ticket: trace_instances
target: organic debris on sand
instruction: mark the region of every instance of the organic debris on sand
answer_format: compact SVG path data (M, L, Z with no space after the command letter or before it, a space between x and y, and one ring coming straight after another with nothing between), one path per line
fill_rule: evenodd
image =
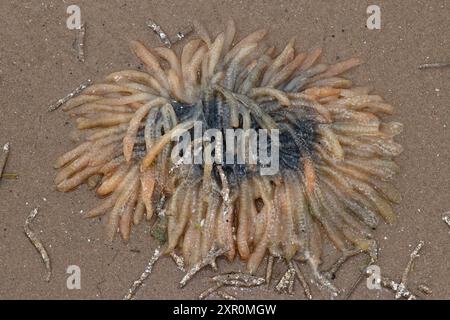
M171 48L173 44L183 39L193 31L193 28L191 27L186 28L182 31L177 32L176 36L171 38L163 31L162 27L152 20L148 20L147 25L158 37L163 44L168 48Z
M66 96L60 99L55 103L51 105L48 109L48 113L54 111L58 109L64 104L71 99L78 95L92 83L92 79L88 79L76 88Z
M154 264L158 261L162 254L162 251L159 246L157 249L155 249L154 253L147 265L144 271L141 275L138 280L135 281L129 289L127 294L125 295L124 300L131 300L143 284L145 280L149 277L152 272Z
M8 141L3 147L2 152L0 156L0 179L3 178L3 171L9 156L10 147L10 143Z

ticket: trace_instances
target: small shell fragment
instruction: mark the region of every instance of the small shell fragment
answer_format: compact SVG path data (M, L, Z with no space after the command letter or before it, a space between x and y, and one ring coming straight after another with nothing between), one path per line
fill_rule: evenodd
M450 215L446 214L442 219L450 228Z
M172 44L167 34L162 30L161 26L152 20L148 20L147 25L159 38L164 45L168 48L169 48L173 45Z

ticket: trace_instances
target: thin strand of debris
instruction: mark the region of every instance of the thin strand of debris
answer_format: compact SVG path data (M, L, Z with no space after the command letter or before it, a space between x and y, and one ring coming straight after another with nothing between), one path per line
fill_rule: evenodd
M407 291L407 287L408 278L413 266L414 261L420 256L419 253L422 248L425 242L421 241L419 243L410 255L410 258L402 276L401 281L398 287L395 298L398 299L403 296L404 296L404 291Z
M229 273L217 275L212 278L212 281L216 282L214 286L210 287L199 295L199 299L204 299L213 293L217 291L217 293L220 297L218 290L223 287L245 288L256 287L263 285L267 281L263 278L244 273L236 272ZM226 299L223 295L222 298ZM233 296L229 296L230 298Z
M182 31L177 32L174 38L171 38L170 40L172 44L173 45L178 42L182 40L186 37L190 35L193 31L194 30L192 26L188 26L190 27L183 28Z
M147 26L157 35L160 40L167 48L171 48L174 44L182 40L193 32L193 28L194 27L190 26L184 28L180 31L176 33L177 34L173 37L169 37L167 33L163 31L162 27L159 25L154 21L150 19L147 23Z
M393 290L396 294L395 298L398 299L402 297L403 297L409 300L416 300L417 296L412 293L405 287L401 287L401 285L393 280L390 279L386 277L381 277L380 282L381 286L387 289L389 289Z
M247 274L243 273L239 273L232 272L234 273L229 273L215 276L211 279L216 282L226 286L243 287L252 287L259 286L265 283L265 279Z
M420 251L424 245L424 241L420 241L418 245L415 248L410 255L408 263L402 275L400 283L397 282L387 277L380 277L379 282L382 287L391 290L395 293L395 299L405 298L409 300L414 300L418 299L417 295L411 292L411 291L407 286L408 278L413 266L414 261L419 257ZM373 273L367 269L366 275L369 276ZM423 290L423 284L422 287Z
M307 299L312 300L313 298L310 288L302 272L296 262L290 262L290 268L292 265L292 267L295 271L295 273L303 288L305 295Z
M221 166L217 166L217 167L222 185L221 195L223 199L224 203L224 207L223 216L227 216L229 213L231 206L231 199L230 194L231 192L229 186L228 180Z
M418 290L427 295L431 295L433 293L432 289L428 287L428 286L424 284L420 284L419 286L418 284Z
M265 278L267 286L270 286L270 284L272 277L274 262L274 257L273 255L269 255L267 261L266 274L266 278Z
M350 288L350 289L347 293L344 298L344 300L348 300L356 290L356 289L359 285L367 272L369 266L373 263L372 259L370 259L370 261L366 264L365 268L361 271L356 280Z
M171 48L172 44L167 34L162 30L161 26L152 20L148 20L147 25L159 38L162 43L168 48Z
M38 213L38 208L34 208L31 212L27 218L24 225L24 231L27 237L31 242L36 249L40 254L43 261L45 265L47 272L45 280L49 283L51 276L52 272L50 258L44 246L41 241L40 241L32 230L29 225L33 222Z
M373 264L375 264L378 258L378 249L376 245L375 248L372 253L368 253L368 259L364 267L359 274L356 280L350 288L350 289L346 294L344 297L344 300L348 300L356 290L359 285L364 278L367 273L368 268Z
M225 300L228 300L233 301L238 299L236 297L232 295L227 293L227 292L220 290L219 289L216 293L219 297Z
M408 279L408 277L411 271L414 261L420 256L419 254L424 245L424 241L420 241L419 243L410 255L410 258L404 272L402 276L402 283L406 283Z
M202 300L204 299L210 295L215 292L219 289L224 286L223 284L219 283L217 283L217 284L209 288L204 291L199 295L199 299Z
M160 247L158 247L155 251L152 257L146 267L144 271L139 278L139 279L134 282L128 291L127 295L125 295L124 300L131 300L143 284L144 282L149 276L152 272L154 264L158 261L162 254Z
M3 179L17 180L19 176L17 173L2 173L0 177Z
M294 285L293 284L295 277L295 272L296 272L294 268L289 267L278 283L275 288L277 292L282 293L289 293L290 289L290 287Z
M170 255L174 261L177 266L177 268L183 272L185 272L185 267L184 258L180 256L173 252L169 254Z
M345 252L337 261L335 261L326 273L326 276L330 279L334 279L341 268L349 259L353 257L362 253L363 253L363 251L359 249L355 249L357 250L353 250Z
M320 289L325 289L329 291L333 296L337 296L340 294L340 290L336 287L333 284L328 278L328 277L317 270L313 270L314 274L314 278L313 280Z

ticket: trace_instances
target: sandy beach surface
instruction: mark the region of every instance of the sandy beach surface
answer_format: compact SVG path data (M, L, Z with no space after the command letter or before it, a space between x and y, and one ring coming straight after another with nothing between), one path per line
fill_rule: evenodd
M366 29L367 7L374 1L147 1L131 0L61 1L44 0L40 1L0 1L0 144L11 142L11 151L5 172L19 174L18 180L3 179L0 184L0 299L121 299L133 281L142 273L156 246L146 224L135 229L128 245L117 239L111 245L104 242L103 221L83 219L83 213L99 201L85 186L66 194L56 192L53 182L55 171L52 166L57 156L72 148L69 136L74 124L66 113L59 111L47 113L48 106L71 91L86 79L99 80L113 71L137 67L139 63L128 48L128 40L139 39L151 46L160 45L159 40L146 26L147 19L152 18L173 35L196 18L202 21L213 36L222 31L227 20L231 17L235 19L240 37L263 26L269 30L269 40L280 49L290 38L296 37L296 48L301 51L317 45L324 47L323 61L332 62L354 56L362 58L366 63L345 75L356 83L373 87L375 92L397 108L391 119L404 123L405 129L397 140L406 150L397 160L402 172L394 182L403 195L403 202L395 207L399 219L393 226L381 225L375 233L381 247L378 265L384 275L399 281L412 251L419 241L424 241L424 247L410 276L409 287L417 293L417 285L426 284L434 292L425 299L450 299L450 229L441 218L450 208L450 68L419 70L418 65L430 62L450 61L450 2L445 0L419 1L375 1L381 8L382 30ZM183 275L169 257L159 261L145 285L137 294L137 299L193 299L210 285L211 270L204 270L182 290L177 285ZM66 27L66 7L71 4L80 5L83 21L87 23L86 46L86 60L83 64L77 60L73 45L75 33ZM23 229L25 219L34 207L40 207L40 214L31 226L47 248L51 257L53 272L51 282L45 282L45 270L39 255L25 236ZM228 291L243 299L305 299L301 286L297 282L294 296L280 295L266 288ZM334 283L345 292L358 277L358 268L365 264L363 256L347 262ZM394 294L387 290L369 290L363 281L352 295L352 299L394 299ZM81 268L81 290L67 290L67 269L72 264ZM231 265L222 259L218 264L224 271L245 269L238 261ZM330 299L330 295L312 286L315 299ZM274 269L274 278L279 279L286 267L279 262Z

